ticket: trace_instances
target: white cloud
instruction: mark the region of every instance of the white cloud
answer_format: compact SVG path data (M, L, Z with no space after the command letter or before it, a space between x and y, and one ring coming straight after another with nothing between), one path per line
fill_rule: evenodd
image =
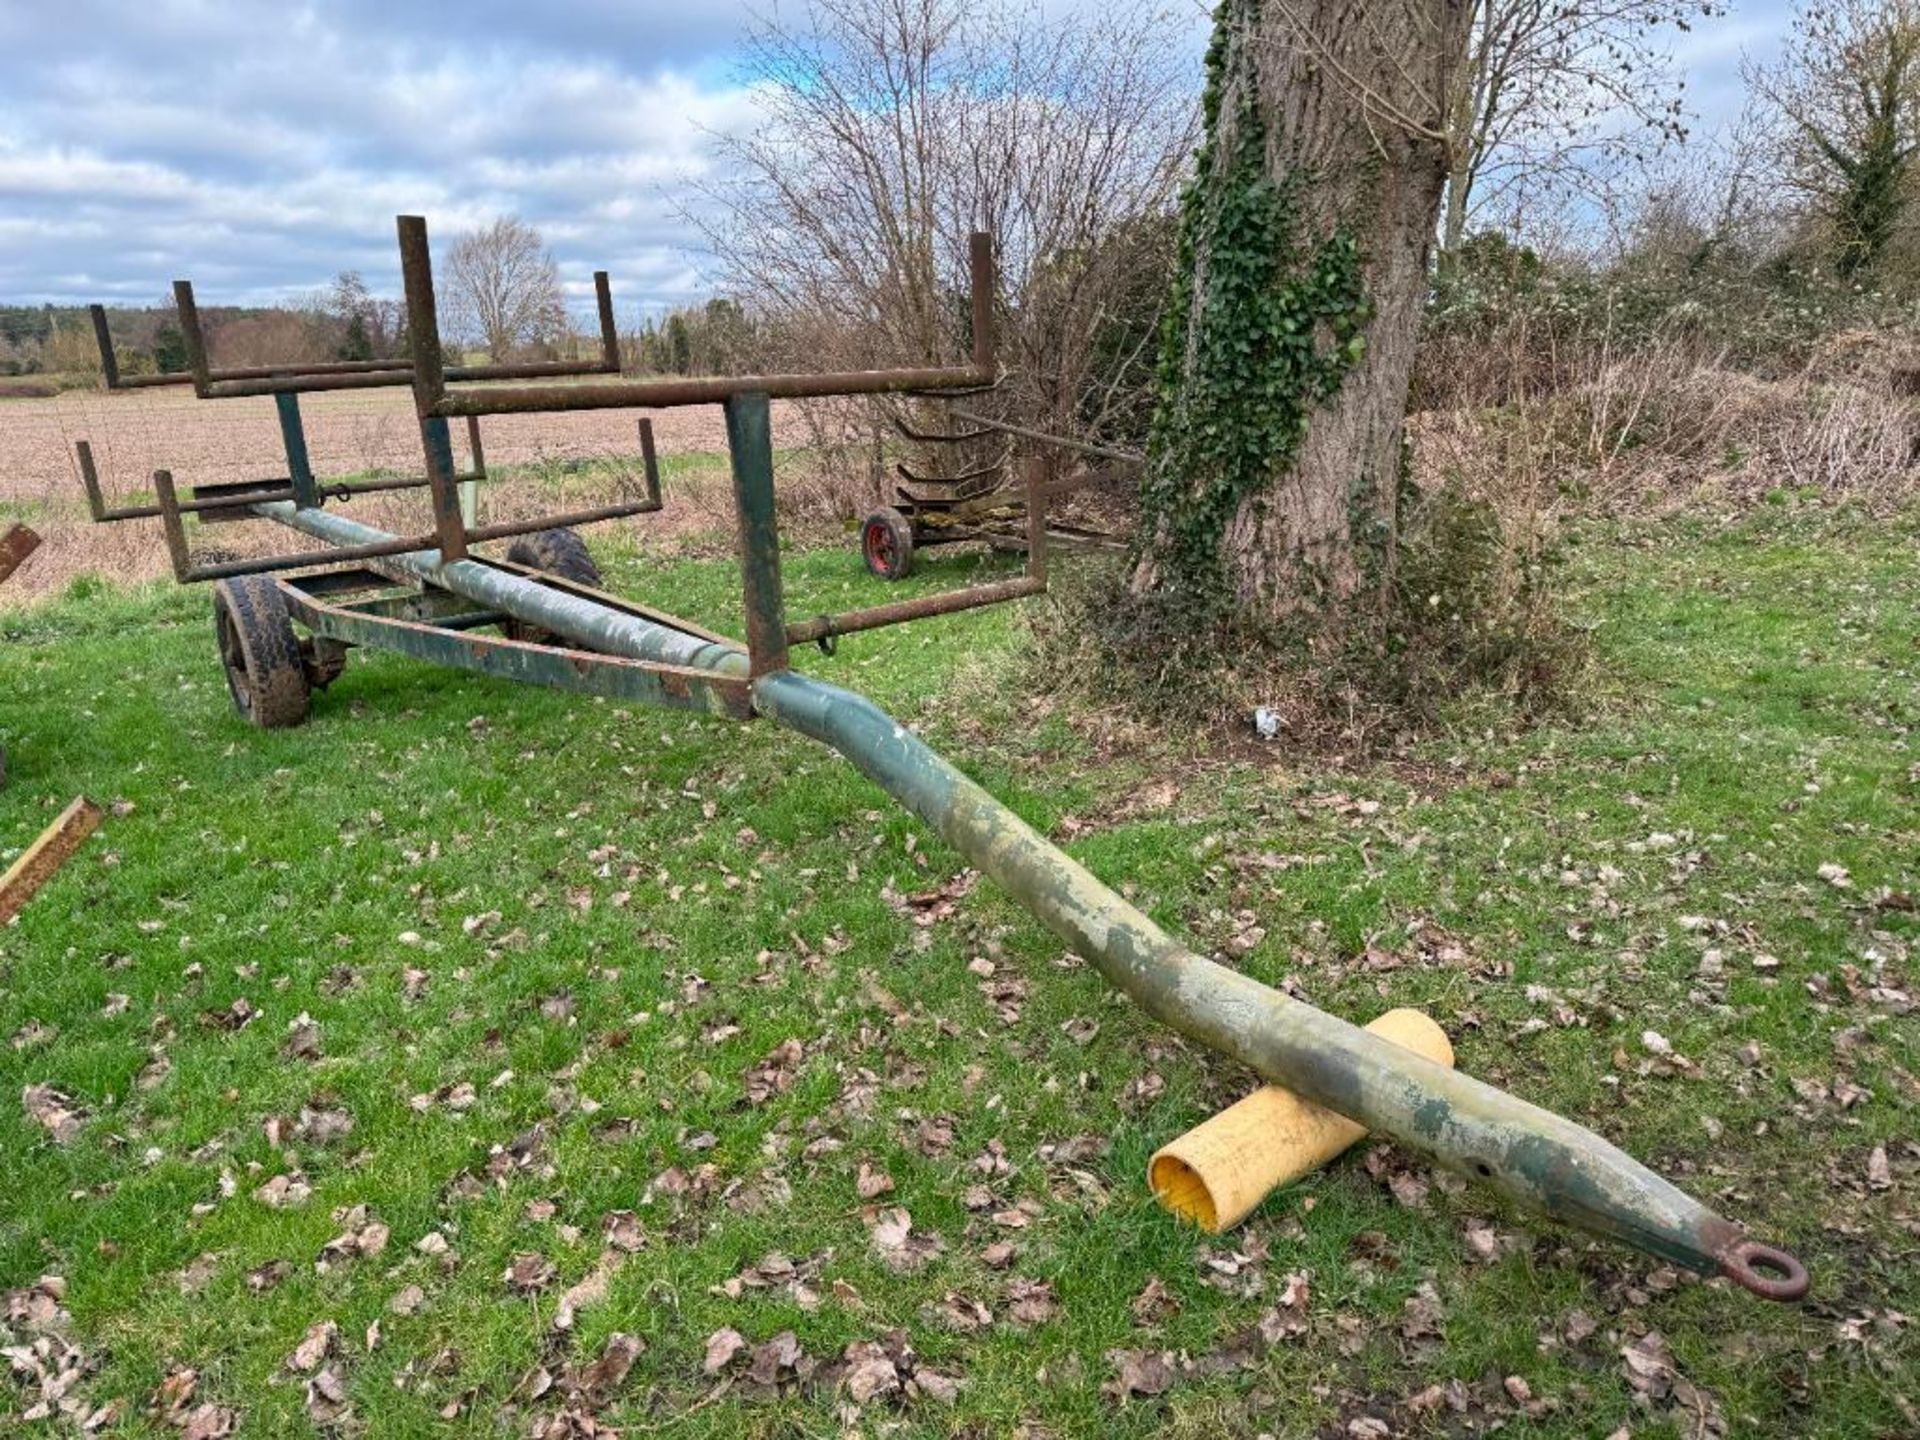
M697 261L675 213L688 179L707 172L707 134L750 124L753 106L743 90L694 78L731 37L738 13L725 3L694 17L608 0L526 6L475 0L457 6L336 0L273 11L237 0L71 0L60 5L0 7L0 297L12 302L158 296L175 275L194 277L210 303L260 302L308 292L342 268L360 268L376 288L397 289L393 216L425 213L439 242L502 213L518 213L546 234L572 291L590 295L590 270L612 268L623 303L660 303L698 293ZM662 46L593 44L593 36L632 37L637 13L652 11ZM618 53L643 57L631 68L611 62Z

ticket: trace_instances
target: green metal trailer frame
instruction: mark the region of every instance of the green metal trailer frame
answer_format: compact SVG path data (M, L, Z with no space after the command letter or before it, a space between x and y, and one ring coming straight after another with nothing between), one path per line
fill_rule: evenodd
M984 235L971 247L973 339L971 362L946 368L548 386L484 383L451 390L441 355L424 220L402 216L398 226L414 355L400 383L412 384L435 520L434 534L404 540L337 514L325 502L342 497L318 485L220 497L221 508L280 523L320 543L321 550L215 566L195 565L171 475L155 476L158 508L181 580L216 579L250 605L266 596L311 632L303 657L315 679L331 678L349 646L377 647L506 679L744 719L763 718L829 746L924 822L1157 1020L1261 1075L1558 1220L1783 1301L1802 1297L1810 1280L1791 1253L1760 1243L1591 1131L1464 1074L1438 1065L1197 953L1173 938L869 700L794 669L795 645L1037 593L1046 589L1046 462L1026 461L1028 573L1018 580L790 624L782 586L770 414L773 397L969 391L994 383L992 254ZM558 574L472 555L470 544L531 527L474 529L460 517L447 421L505 413L716 403L725 409L746 633L744 644ZM397 371L266 375L203 385L211 398L396 382ZM541 633L547 643L476 633L497 624ZM350 568L285 574L321 559ZM656 472L647 502L631 513L660 508Z

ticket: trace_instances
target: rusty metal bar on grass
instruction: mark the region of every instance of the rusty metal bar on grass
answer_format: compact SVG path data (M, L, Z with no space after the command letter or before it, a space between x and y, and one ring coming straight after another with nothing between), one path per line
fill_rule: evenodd
M42 543L41 538L36 532L24 525L12 524L0 538L0 582L4 582L17 571Z
M76 798L0 877L0 925L11 921L25 905L71 858L102 821L104 811L90 799L82 796Z

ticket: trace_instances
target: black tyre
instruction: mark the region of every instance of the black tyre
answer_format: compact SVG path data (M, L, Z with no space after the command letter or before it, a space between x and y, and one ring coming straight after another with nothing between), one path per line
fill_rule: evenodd
M580 535L572 529L560 528L538 532L516 539L509 549L507 557L510 562L547 573L568 581L598 589L603 587L603 578ZM573 643L542 627L510 618L504 628L509 638L531 644L549 645Z
M311 690L305 659L278 587L267 577L255 575L222 581L214 588L215 636L233 703L240 714L261 728L284 728L300 725L309 715Z
M882 507L869 515L863 523L861 535L862 554L870 574L892 582L911 574L914 544L912 524L904 514L891 507Z

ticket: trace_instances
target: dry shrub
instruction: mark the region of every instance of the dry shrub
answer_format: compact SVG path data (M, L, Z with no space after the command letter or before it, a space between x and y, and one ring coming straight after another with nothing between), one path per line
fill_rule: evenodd
M1751 504L1785 488L1886 512L1920 497L1916 403L1904 393L1902 349L1882 340L1838 346L1789 376L1763 379L1681 345L1651 346L1618 356L1601 349L1558 356L1559 384L1545 395L1518 393L1504 405L1423 413L1412 422L1416 475L1424 490L1458 483L1492 498L1521 493L1532 508L1561 513L1573 506L1598 514L1661 514L1705 503Z
M1288 745L1348 755L1384 752L1441 729L1471 712L1476 723L1528 722L1566 708L1588 667L1589 641L1561 613L1558 511L1530 486L1480 486L1479 476L1460 476L1406 499L1394 568L1367 595L1336 611L1277 629L1256 628L1234 617L1203 627L1162 597L1131 593L1124 565L1073 566L1030 617L1026 684L1100 708L1117 705L1154 723L1206 730L1229 742L1249 736L1257 709L1275 713Z
M1529 253L1489 242L1482 260L1437 287L1418 367L1413 438L1416 479L1424 490L1459 482L1507 507L1509 490L1602 514L1663 513L1696 504L1749 504L1783 488L1883 511L1911 501L1916 493L1916 392L1920 392L1920 335L1914 312L1887 296L1837 288L1810 275L1720 264L1626 264L1596 275L1548 267Z

